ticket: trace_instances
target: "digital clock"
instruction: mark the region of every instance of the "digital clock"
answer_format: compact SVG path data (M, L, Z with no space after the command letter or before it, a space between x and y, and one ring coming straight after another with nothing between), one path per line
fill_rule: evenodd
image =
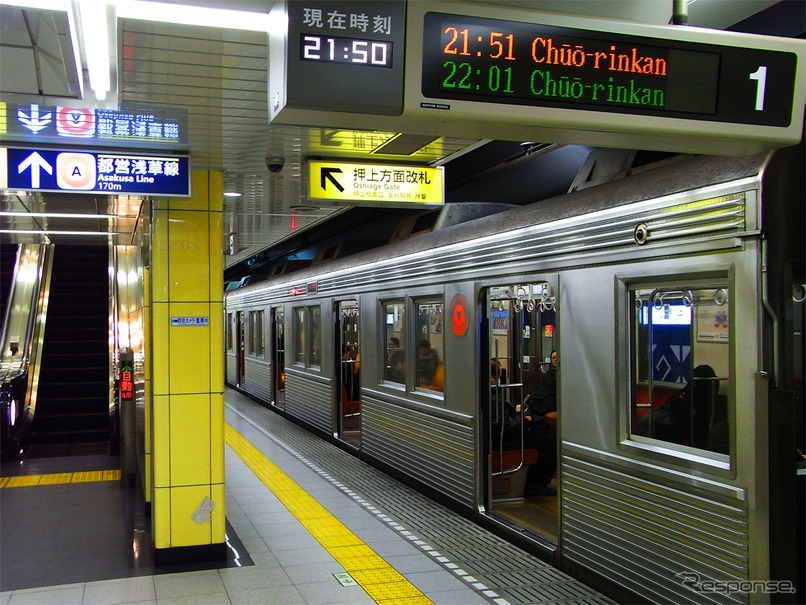
M595 31L473 16L428 12L424 16L422 87L423 97L622 113L786 127L791 123L797 55L790 52L745 48Z
M392 68L393 52L392 42L379 40L371 40L321 35L317 34L303 33L300 37L300 59L306 61L313 61L339 63L385 68Z

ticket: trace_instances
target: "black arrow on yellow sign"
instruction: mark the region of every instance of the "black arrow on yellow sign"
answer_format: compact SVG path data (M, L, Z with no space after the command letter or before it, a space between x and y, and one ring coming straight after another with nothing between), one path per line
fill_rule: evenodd
M326 180L330 180L331 183L337 188L339 192L343 192L344 188L336 179L332 174L338 173L342 173L342 170L339 168L327 167L321 167L321 188L326 192Z

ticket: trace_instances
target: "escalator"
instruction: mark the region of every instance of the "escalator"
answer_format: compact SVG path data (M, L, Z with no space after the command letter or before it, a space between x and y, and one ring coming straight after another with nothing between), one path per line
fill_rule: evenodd
M7 295L4 299L3 323L0 327L0 450L4 456L16 457L22 454L28 441L36 409L37 387L44 330L44 319L47 313L48 292L52 261L52 246L41 244L23 244L16 247L2 247L3 284L8 283Z
M29 458L50 458L108 453L110 432L109 303L108 246L21 245L16 255L7 311L4 320L0 358L0 391L2 449L5 456Z
M54 256L36 409L30 449L26 457L48 457L102 454L108 452L109 434L110 371L109 366L109 298L108 247L59 245L54 247Z

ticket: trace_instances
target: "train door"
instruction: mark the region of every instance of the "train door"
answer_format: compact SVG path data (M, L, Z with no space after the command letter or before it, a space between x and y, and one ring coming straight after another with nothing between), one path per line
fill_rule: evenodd
M282 409L285 409L285 356L284 319L284 311L282 307L271 308L271 320L272 334L271 338L272 356L272 404Z
M235 319L236 324L235 331L237 341L236 342L237 387L241 388L245 388L245 336L244 311L237 311Z
M336 331L337 337L337 386L336 390L338 426L338 436L359 448L361 440L360 360L359 306L356 300L338 302L336 311L337 321Z
M485 427L488 436L487 509L494 515L521 529L533 532L556 543L559 531L557 484L557 411L539 415L523 403L532 393L550 393L556 403L556 355L554 343L556 323L554 287L546 281L520 285L489 288L486 299L487 355L482 371L490 375Z

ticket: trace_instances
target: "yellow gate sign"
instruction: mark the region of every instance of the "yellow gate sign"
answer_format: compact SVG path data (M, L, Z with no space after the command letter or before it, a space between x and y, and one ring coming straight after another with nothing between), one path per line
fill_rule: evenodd
M326 200L351 203L357 205L440 205L444 204L443 168L414 165L355 163L333 161L308 161L308 195L310 200Z

